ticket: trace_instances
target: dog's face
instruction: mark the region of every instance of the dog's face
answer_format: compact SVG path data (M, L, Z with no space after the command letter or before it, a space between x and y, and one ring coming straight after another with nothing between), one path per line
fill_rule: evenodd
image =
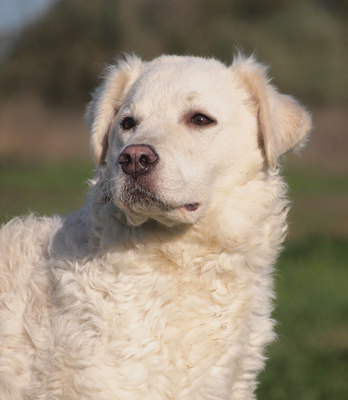
M107 163L112 169L112 197L117 206L123 210L134 224L151 217L166 223L170 221L193 222L198 219L210 203L219 180L226 174L233 179L236 173L248 170L247 163L254 159L259 164L263 163L261 154L258 150L256 120L245 103L245 94L237 88L229 69L216 62L190 58L157 65L150 67L139 77L124 100L111 130Z
M134 58L111 69L105 83L98 91L89 108L88 117L92 126L92 148L97 162L109 177L108 188L110 198L125 214L130 224L138 225L151 218L170 226L176 223L193 223L203 216L209 207L216 205L216 194L227 193L235 186L243 184L254 177L267 163L274 168L278 156L298 143L308 131L310 126L309 117L290 97L280 95L266 81L263 68L250 59L238 59L231 67L227 67L217 61L191 57L161 57L148 64Z

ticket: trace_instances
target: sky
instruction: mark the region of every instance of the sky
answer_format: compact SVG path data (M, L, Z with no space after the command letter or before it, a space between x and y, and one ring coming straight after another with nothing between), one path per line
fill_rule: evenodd
M24 25L34 19L48 7L54 0L0 0L0 35L7 35L18 30Z

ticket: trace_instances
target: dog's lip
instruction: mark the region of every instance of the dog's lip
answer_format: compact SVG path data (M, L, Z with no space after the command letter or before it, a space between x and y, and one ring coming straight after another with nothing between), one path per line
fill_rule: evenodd
M199 203L188 203L190 204L186 204L182 207L186 210L190 212L196 211L200 205Z
M172 211L181 209L190 212L194 212L202 205L198 202L182 203L177 204L166 201L146 188L139 186L137 188L133 188L133 190L129 191L127 196L120 202L121 208L125 207L131 209L135 206L139 205L142 201L147 200L149 209L151 209L151 203L155 208L158 207L164 211Z

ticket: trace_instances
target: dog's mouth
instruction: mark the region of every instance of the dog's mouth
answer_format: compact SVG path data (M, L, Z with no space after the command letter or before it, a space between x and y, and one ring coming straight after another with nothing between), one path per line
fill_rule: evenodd
M138 184L138 185L132 187L128 186L123 190L117 202L123 208L124 206L137 212L154 210L162 212L168 212L180 209L190 212L194 212L200 207L200 203L196 202L189 203L185 204L177 204L165 201L148 189Z
M191 204L187 204L183 206L184 209L188 211L192 212L197 210L200 204L198 203L189 203Z

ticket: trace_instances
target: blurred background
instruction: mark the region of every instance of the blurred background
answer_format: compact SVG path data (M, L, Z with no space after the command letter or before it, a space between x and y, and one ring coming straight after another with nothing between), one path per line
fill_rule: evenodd
M33 211L39 214L68 213L80 207L85 201L88 178L92 178L94 167L89 157L87 128L83 116L86 103L90 100L93 89L100 81L98 77L108 63L128 52L134 52L148 61L162 53L185 54L216 57L229 64L238 48L248 55L254 52L259 61L270 66L270 76L282 92L292 94L308 107L312 114L315 128L310 141L300 157L290 154L283 161L283 172L287 180L293 205L290 217L290 232L277 266L275 277L277 297L274 316L277 321L278 340L268 348L266 369L260 376L259 399L348 400L348 0L0 0L0 222L6 222L12 217Z

